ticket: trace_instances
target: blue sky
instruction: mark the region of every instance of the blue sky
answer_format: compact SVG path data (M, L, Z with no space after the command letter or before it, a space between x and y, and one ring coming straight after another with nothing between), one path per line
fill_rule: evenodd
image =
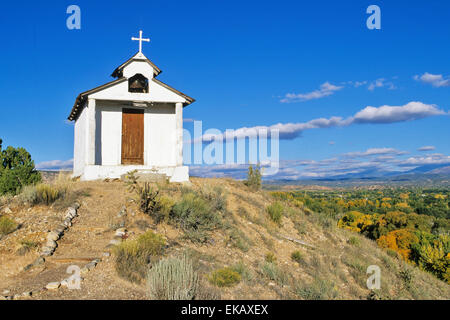
M281 178L320 177L369 169L380 170L406 170L423 164L450 163L449 127L450 69L450 1L322 1L262 1L189 1L182 2L160 1L60 1L4 3L0 12L2 47L1 54L3 76L0 80L0 135L5 145L24 146L42 168L66 167L73 155L73 126L66 119L77 94L111 80L110 73L137 51L137 44L129 39L141 29L151 38L150 44L144 43L144 54L164 71L158 78L195 98L196 102L185 109L184 117L203 121L203 128L234 129L245 127L306 123L314 119L340 117L344 120L352 117L351 124L324 126L315 129L299 130L280 141ZM381 9L381 30L369 30L366 26L366 7L376 3ZM81 30L66 29L66 7L76 3L81 9ZM217 175L236 174L235 168L218 167L214 168L193 167L191 171L201 175ZM399 109L378 109L382 106L403 107ZM368 106L376 107L375 114L369 112ZM365 120L355 120L359 111ZM417 150L425 146L433 146L423 151ZM185 122L185 128L190 129L192 124ZM408 106L412 102L422 103Z

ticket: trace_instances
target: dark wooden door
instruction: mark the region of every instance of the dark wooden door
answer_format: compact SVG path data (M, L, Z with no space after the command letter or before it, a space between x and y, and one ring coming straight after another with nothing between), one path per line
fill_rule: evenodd
M122 164L144 164L144 114L143 110L135 109L123 109L122 116L122 147L121 158Z

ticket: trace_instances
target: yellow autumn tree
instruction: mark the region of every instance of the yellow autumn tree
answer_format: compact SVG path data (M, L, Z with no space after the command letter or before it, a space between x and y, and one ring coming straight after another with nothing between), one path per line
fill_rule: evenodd
M377 243L380 247L393 250L397 252L405 261L410 261L411 247L414 244L416 244L420 241L414 233L407 229L400 229L389 232L386 236L385 234L376 240Z

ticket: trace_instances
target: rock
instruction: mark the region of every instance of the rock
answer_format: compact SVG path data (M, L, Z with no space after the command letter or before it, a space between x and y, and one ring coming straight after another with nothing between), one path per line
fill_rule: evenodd
M0 296L0 301L5 300L7 300L7 297L5 296Z
M121 241L116 239L114 239L110 241L109 244L113 245L117 245L121 243Z
M1 293L6 296L7 295L10 293L10 290L5 290Z
M23 271L27 271L31 269L34 265L33 264L29 264L23 268Z
M275 286L275 283L271 282L269 282L268 285L271 286Z
M108 252L104 252L103 251L102 256L106 257L110 257L108 256L112 255Z
M24 297L28 297L32 296L32 292L30 291L29 291L22 293L22 295L20 296Z
M69 207L66 211L66 216L71 217L69 218L74 218L77 214L77 210L75 208L71 207Z
M38 257L32 264L33 266L37 266L42 264L45 263L45 259L42 257Z
M67 227L68 227L72 226L71 219L67 219L67 217L63 222L63 224Z
M76 210L78 210L80 208L80 204L77 202L76 202L71 206Z
M69 283L68 279L63 279L65 280L62 280L60 284L62 288L63 287L68 287Z
M89 271L95 268L97 264L97 263L93 261L85 265L85 268Z
M12 212L12 211L9 207L5 207L3 210L4 213L7 214L11 214Z
M60 282L51 282L46 285L46 289L51 290L55 290L59 288L61 284Z
M45 246L51 248L56 248L57 246L57 245L56 241L50 240L48 240Z
M47 240L56 241L58 240L60 236L59 233L58 233L54 231L53 231L49 233L48 232L47 239Z
M115 237L119 237L122 238L125 234L126 236L126 232L120 231L116 231L115 233Z

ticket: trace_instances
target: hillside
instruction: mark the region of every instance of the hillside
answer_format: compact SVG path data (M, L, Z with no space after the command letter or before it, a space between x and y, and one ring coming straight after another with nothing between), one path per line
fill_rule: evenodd
M153 267L158 260L185 253L192 259L202 287L195 298L202 299L218 298L225 299L365 299L369 298L392 299L450 299L450 286L431 275L403 262L397 257L388 254L377 246L375 242L357 234L336 227L336 222L319 214L284 204L282 220L277 223L270 218L266 208L274 201L267 191L253 191L241 182L229 179L213 179L191 178L191 186L162 183L151 183L168 202L179 203L190 195L197 195L215 205L214 217L209 216L211 231L190 234L181 227L183 221L174 222L163 218L158 224L153 217L141 212L134 194L128 191L124 181L73 182L65 181L65 196L49 206L42 204L32 206L22 201L23 197L1 198L0 213L20 226L0 239L0 298L31 299L148 299L145 281L133 283L118 275L116 264L117 251L113 248L121 242L129 243L150 230L164 239L165 245L160 256L150 259ZM55 253L29 267L39 256L40 248L45 243L48 232L55 229L64 221L66 209L76 203L80 204L77 213L57 243ZM71 264L83 268L81 289L70 290L59 283L70 275L65 272ZM378 265L381 269L381 289L372 294L366 285L368 265ZM228 266L238 277L222 288L213 278L214 272ZM52 282L59 282L45 290L41 289ZM199 238L204 241L191 241Z

